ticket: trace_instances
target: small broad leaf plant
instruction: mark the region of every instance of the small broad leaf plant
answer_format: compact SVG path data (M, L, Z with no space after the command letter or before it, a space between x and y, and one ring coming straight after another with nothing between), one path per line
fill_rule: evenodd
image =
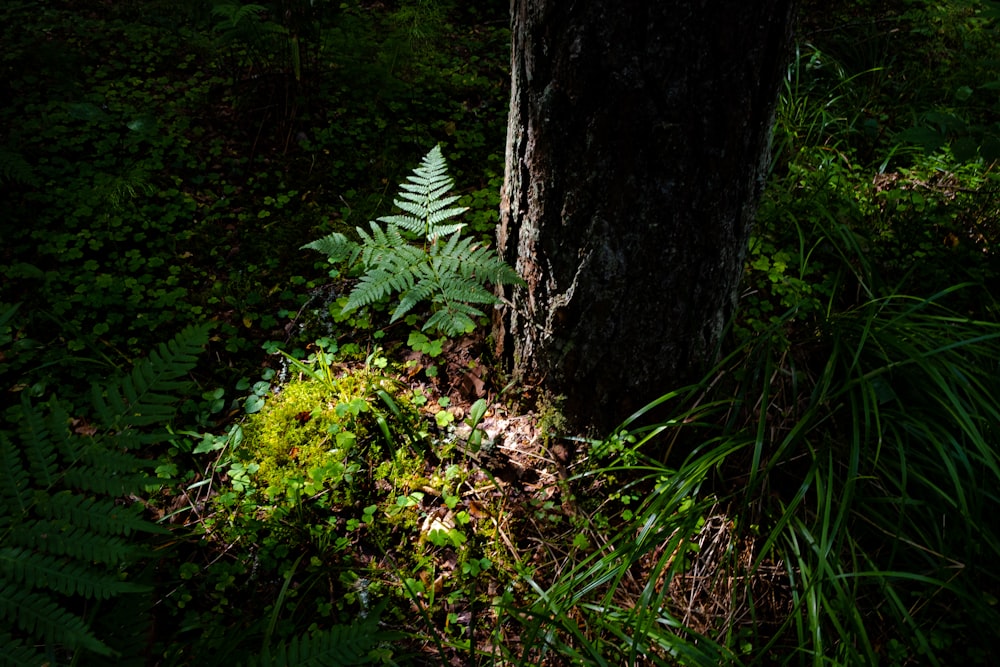
M344 314L398 294L398 303L392 313L390 321L396 321L422 302L430 301L432 312L422 328L453 336L471 331L475 326L475 318L484 316L481 306L501 303L491 289L494 284L524 284L517 273L492 250L461 234L463 223L453 221L468 208L452 206L460 197L448 194L454 183L449 174L439 146L435 146L401 186L394 204L404 213L381 217L369 223L370 232L357 226L358 242L336 232L303 247L327 254L331 264L346 264L349 271L360 266L361 276L343 308ZM341 273L335 269L330 274L335 276Z

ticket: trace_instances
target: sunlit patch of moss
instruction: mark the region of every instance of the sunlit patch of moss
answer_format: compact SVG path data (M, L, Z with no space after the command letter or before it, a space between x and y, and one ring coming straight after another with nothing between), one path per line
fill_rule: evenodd
M383 484L391 485L394 492L398 493L418 487L426 482L422 476L425 474L426 460L422 457L409 450L401 450L393 457L385 460L374 469L373 477L379 484L378 480L384 480Z
M244 486L228 492L232 499L212 522L212 535L226 544L253 544L252 563L258 571L317 583L292 592L324 618L350 619L378 597L394 597L403 609L419 608L462 631L457 619L470 605L488 603L488 590L508 590L525 565L510 548L497 490L464 452L456 453L456 438L441 441L431 436L429 421L414 402L414 393L372 362L335 378L330 365L303 365L301 376L267 399L260 412L248 417L229 469L243 472ZM396 622L409 622L403 615Z
M331 489L339 502L351 502L353 494L353 475L360 471L363 454L378 443L382 435L375 423L371 382L363 370L346 374L330 383L322 383L311 379L291 381L277 396L270 398L260 412L251 416L244 428L244 441L238 456L259 466L255 476L256 485L273 499L286 494L294 497L302 493L312 495L326 488Z

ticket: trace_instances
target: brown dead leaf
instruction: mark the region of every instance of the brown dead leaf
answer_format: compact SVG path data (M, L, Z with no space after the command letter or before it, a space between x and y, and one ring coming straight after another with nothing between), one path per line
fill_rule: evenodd
M73 427L73 432L79 435L93 436L98 432L98 428L88 422L84 419L74 419L70 420Z

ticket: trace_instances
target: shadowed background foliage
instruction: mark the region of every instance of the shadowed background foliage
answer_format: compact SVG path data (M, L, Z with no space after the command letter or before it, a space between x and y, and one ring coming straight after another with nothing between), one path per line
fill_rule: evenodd
M392 298L343 314L356 275L330 276L330 264L300 246L389 214L398 185L436 143L448 162L469 238L488 243L497 223L510 77L507 3L395 2L16 1L0 7L0 337L2 496L0 532L0 664L108 664L192 664L206 652L244 664L450 664L988 664L998 625L998 525L996 254L1000 141L996 2L804 3L779 101L769 182L750 241L740 305L716 368L689 388L664 387L653 425L634 418L595 442L564 438L557 403L536 402L530 387L506 386L482 348L484 326L459 339L418 331L426 309L391 324ZM315 450L338 452L319 464L272 440L249 442L275 425L319 434ZM265 452L290 470L275 494L257 473ZM283 401L280 391L291 378L302 386Z

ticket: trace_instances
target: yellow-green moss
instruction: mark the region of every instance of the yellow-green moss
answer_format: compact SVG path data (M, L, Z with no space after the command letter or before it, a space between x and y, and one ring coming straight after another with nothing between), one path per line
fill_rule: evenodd
M350 499L350 484L341 484L345 475L351 475L351 459L379 444L381 433L376 426L371 402L375 389L365 371L346 374L329 384L310 379L293 381L282 388L279 394L270 398L260 412L250 417L244 429L244 438L239 457L260 466L254 477L258 487L274 498L294 488L312 490L328 482L333 487L340 487L345 501Z

